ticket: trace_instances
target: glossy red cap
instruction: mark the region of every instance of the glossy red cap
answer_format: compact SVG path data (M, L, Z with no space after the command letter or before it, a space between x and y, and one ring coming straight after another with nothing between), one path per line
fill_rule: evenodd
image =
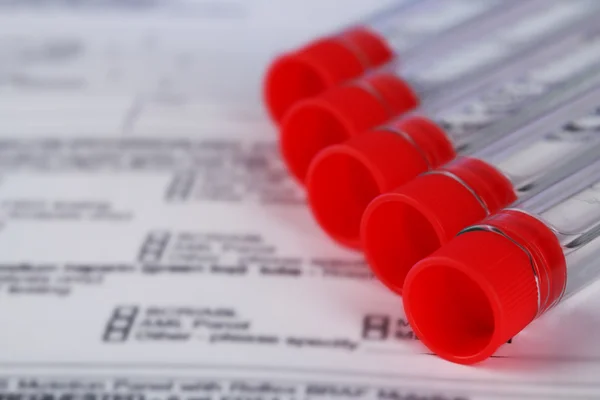
M327 37L315 41L297 51L280 56L272 63L267 71L264 83L264 97L267 108L272 118L279 122L292 105L303 99L314 96L345 81L358 77L367 71L391 60L394 55L385 40L377 34L363 27L356 27L335 36Z
M341 144L330 146L319 153L312 162L306 178L309 205L316 219L325 232L340 244L353 248L360 248L360 221L367 206L376 196L400 186L423 172L448 162L455 157L454 149L445 134L435 123L424 117L410 117L395 121L383 127L356 136Z
M373 273L387 286L396 293L401 294L406 275L415 263L428 256L451 239L464 228L479 221L516 200L516 195L510 181L495 168L478 159L462 157L435 171L421 175L395 190L377 197L368 205L361 222L361 233L362 247Z
M403 301L407 317L418 338L430 349L443 358L456 363L471 364L482 361L490 356L503 344L526 327L530 322L560 300L566 284L566 263L560 244L550 228L535 218L524 213L506 210L481 223L497 228L501 233L478 229L465 232L456 237L429 257L425 258L413 267L406 278Z
M353 82L330 90L317 97L297 103L286 115L281 124L280 144L283 157L290 171L300 182L304 182L309 165L318 152L329 146L340 143L358 134L375 127L417 106L418 99L410 87L400 77L387 73L376 73Z

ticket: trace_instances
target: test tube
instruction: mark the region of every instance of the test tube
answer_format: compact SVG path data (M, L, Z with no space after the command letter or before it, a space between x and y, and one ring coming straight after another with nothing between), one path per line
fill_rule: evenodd
M271 64L265 76L264 89L265 103L270 114L275 121L279 121L292 104L304 98L311 97L342 82L355 78L370 70L393 60L404 62L418 57L424 53L434 51L436 46L449 45L454 41L460 40L461 35L485 21L486 25L493 25L495 18L514 9L527 8L532 1L519 1L485 0L474 2L470 0L400 0L389 7L369 17L338 32L321 38L299 49L280 56Z
M490 356L506 341L521 331L531 322L561 302L597 280L600 275L600 151L597 146L593 155L596 161L578 173L561 181L536 195L463 230L445 246L415 265L406 278L404 305L409 322L420 340L435 353L448 360L463 364L473 364L484 360Z
M446 243L462 229L485 218L520 198L529 197L551 185L564 175L574 171L570 167L592 146L600 144L600 86L596 85L578 98L538 119L524 128L468 156L462 156L439 168L425 173L394 190L376 197L366 208L361 224L361 239L366 258L373 273L392 291L402 294L405 277L414 264L432 253Z
M552 110L559 104L567 102L596 84L600 84L600 27L594 27L575 34L532 56L525 62L510 68L492 82L457 100L431 110L423 108L413 115L399 118L368 132L356 136L341 144L330 146L320 152L311 163L306 179L309 206L315 218L326 233L340 244L353 248L360 248L360 222L366 207L376 196L396 188L420 174L443 165L459 155L467 155L521 128Z
M574 1L541 2L542 9L530 10L506 20L504 24L494 29L474 32L472 37L460 44L439 50L435 57L413 63L403 63L399 66L387 66L358 80L336 87L316 97L299 102L287 114L281 123L280 144L282 155L289 170L300 182L304 182L308 166L317 153L328 146L336 144L385 122L420 105L428 106L458 98L490 79L507 66L518 62L531 53L552 44L584 26L596 24L600 2L593 0L572 0Z

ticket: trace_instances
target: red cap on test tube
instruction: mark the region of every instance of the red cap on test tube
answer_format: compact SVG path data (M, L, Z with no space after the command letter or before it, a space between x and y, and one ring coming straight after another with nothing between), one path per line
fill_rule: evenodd
M383 64L392 59L393 53L384 39L367 28L356 27L335 36L326 37L311 43L297 51L280 56L271 65L266 74L264 85L264 96L269 113L276 122L280 121L290 108L299 101L319 94L343 82L360 76L369 69Z
M360 222L366 207L376 196L396 188L422 173L451 161L456 155L451 143L442 129L426 117L413 117L401 119L365 134L358 135L341 144L331 146L320 152L311 163L306 179L309 204L316 219L324 230L335 240L344 245L355 248L360 248Z
M519 211L505 210L480 223L489 229L470 228L413 267L406 277L403 302L408 320L419 339L430 349L443 358L456 363L471 364L484 360L490 356L503 344L523 329L536 317L554 305L562 295L566 284L566 261L559 241L550 228L534 217Z
M480 220L513 202L517 198L511 182L496 168L478 159L462 157L437 170L421 175L393 191L379 196L368 205L364 213L361 224L361 235L362 247L373 273L387 286L396 293L401 294L406 275L415 263L428 256L451 239L464 228Z
M287 114L281 124L280 144L283 157L290 171L300 182L304 183L308 167L318 152L329 146L340 143L369 129L381 124L398 115L415 108L419 103L418 98L407 83L394 74L379 72L328 91L317 97L297 103Z

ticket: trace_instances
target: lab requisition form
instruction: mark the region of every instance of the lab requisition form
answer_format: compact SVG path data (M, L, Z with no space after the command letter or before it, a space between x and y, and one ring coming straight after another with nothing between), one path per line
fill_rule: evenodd
M599 398L600 394L600 292L595 285L548 314L507 343L495 357L478 367L454 366L431 355L412 332L404 316L401 301L373 279L360 254L337 247L318 230L307 209L302 189L288 176L279 157L276 131L261 107L260 80L266 64L274 54L369 11L376 5L350 0L342 11L336 2L204 1L1 1L0 6L0 400L273 400L350 399L360 400L557 399Z

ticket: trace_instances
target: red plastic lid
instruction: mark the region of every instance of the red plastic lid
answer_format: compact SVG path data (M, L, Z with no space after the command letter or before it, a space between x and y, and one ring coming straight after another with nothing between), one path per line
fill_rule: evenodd
M403 302L408 319L418 338L430 349L443 358L456 363L471 364L483 361L560 298L566 282L566 264L558 239L547 226L533 217L519 212L503 211L496 222L489 220L483 222L499 228L502 234L488 230L471 230L458 236L437 251L414 266L406 278Z
M330 90L317 97L297 103L286 115L281 124L280 144L284 159L291 173L303 183L310 164L317 153L327 147L339 143L381 124L392 118L417 106L419 100L407 84L397 76L386 73L378 73Z
M358 135L341 144L331 146L321 151L314 159L309 169L306 179L309 204L316 219L325 232L338 242L351 248L360 248L360 222L367 205L378 195L400 186L421 173L451 160L455 155L453 148L443 131L432 122L422 117L410 117L381 128Z
M398 133L407 135L422 152L427 159L430 168L435 168L449 162L456 157L456 152L453 145L444 130L433 121L425 116L414 115L406 118L403 118L393 121L383 128Z
M537 275L540 280L540 301L539 314L545 312L557 303L563 295L567 279L566 270L566 260L561 246L553 231L549 229L543 222L525 213L510 209L501 211L481 222L487 225L495 227L521 246L526 249L534 263Z
M270 114L275 121L280 121L290 107L295 103L303 99L317 95L328 89L348 80L358 77L368 70L391 60L393 54L384 39L375 33L363 27L356 27L335 36L322 38L294 52L280 56L270 66L266 74L264 85L265 102Z
M415 263L428 256L456 235L459 231L516 200L514 190L509 180L495 168L479 160L471 158L460 158L455 161L434 172L421 175L394 191L381 195L371 202L365 211L361 225L361 242L368 262L374 274L387 286L396 293L401 294L406 275Z

